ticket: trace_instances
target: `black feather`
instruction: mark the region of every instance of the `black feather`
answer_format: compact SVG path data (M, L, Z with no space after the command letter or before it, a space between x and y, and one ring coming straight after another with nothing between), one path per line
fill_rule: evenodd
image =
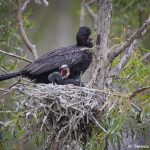
M48 77L49 82L51 83L55 83L59 85L74 84L72 85L80 86L84 87L84 83L81 82L80 79L69 79L71 78L67 79L63 79L61 74L58 72L55 72L51 73Z
M39 83L49 83L48 76L50 74L54 72L59 72L59 67L60 67L65 64L67 64L70 69L70 74L69 78L76 79L77 77L78 79L82 72L83 73L84 73L91 63L92 59L92 55L90 51L88 50L81 50L82 48L89 47L87 48L92 47L92 44L88 39L91 33L91 30L87 27L80 27L79 31L78 31L76 36L77 42L77 44L75 45L64 47L59 48L55 49L52 51L47 53L36 60L32 63L24 67L20 72L14 73L10 73L3 75L0 76L0 81L8 79L15 77L19 75L32 79Z
M0 76L0 81L6 80L9 79L16 77L20 75L20 72L11 72L13 73L8 73L1 75Z

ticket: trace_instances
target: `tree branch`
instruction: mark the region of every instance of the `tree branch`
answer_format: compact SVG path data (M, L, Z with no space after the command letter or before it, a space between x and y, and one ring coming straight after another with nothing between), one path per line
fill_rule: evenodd
M150 52L146 53L141 59L142 61L146 63L150 63Z
M25 2L23 4L21 10L22 8L22 12L24 12L27 6L31 1L32 0L25 0Z
M4 73L8 73L8 71L1 67L0 66L0 70L4 72Z
M138 40L134 40L133 42L127 50L126 48L126 51L123 56L121 60L117 66L110 71L108 76L109 78L114 76L118 75L120 71L122 71L125 66L127 63L129 59L138 46L139 41Z
M98 1L96 0L92 0L86 3L86 4L90 6Z
M150 86L142 88L141 88L133 92L129 97L130 100L138 94L148 89L150 89Z
M85 7L88 13L88 14L94 22L95 24L97 16L92 10L90 7L90 5L96 2L95 0L91 0L90 2L84 4Z
M109 78L114 76L118 75L120 71L122 71L125 66L127 63L129 59L138 46L140 39L145 35L147 27L148 27L148 24L146 24L147 23L149 23L150 26L150 17L148 21L147 20L145 24L147 25L143 25L145 27L141 27L136 33L137 34L133 34L135 35L133 36L128 40L126 41L130 41L129 42L128 46L126 46L124 55L123 56L121 60L118 65L109 72L108 76Z
M110 28L112 12L112 4L111 0L99 0L98 3L98 9L97 20L96 37L95 46L96 44L95 52L97 56L97 57L94 63L94 71L93 76L89 84L93 84L98 87L103 89L104 87L105 77L107 70L108 66L108 62L107 57L109 51L107 43L108 43L108 37Z
M82 0L81 7L80 20L80 27L83 26L84 26L84 17L85 9L84 4L85 6L85 0Z
M31 1L32 0L25 0L25 1L22 6L19 4L18 12L17 17L19 28L20 33L23 40L25 44L28 48L32 54L34 59L37 59L38 58L37 49L36 51L36 46L32 44L31 43L27 36L25 31L23 25L22 15L25 10L27 6Z
M21 56L16 55L11 53L6 52L2 50L0 50L0 53L2 53L9 56L19 59L23 60L27 62L31 63L32 61L28 59Z
M135 41L133 40L140 39L143 37L142 33L149 27L150 23L150 16L145 22L142 27L137 30L127 41L118 47L113 51L108 54L109 61L111 62L120 54L126 49L131 46L131 44Z

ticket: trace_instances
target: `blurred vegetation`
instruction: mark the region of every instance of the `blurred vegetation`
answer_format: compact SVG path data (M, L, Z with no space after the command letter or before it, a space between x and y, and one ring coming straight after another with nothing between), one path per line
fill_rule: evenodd
M15 3L17 2L15 1L10 0L6 1L2 0L0 2L0 49L4 50L8 52L16 53L18 55L24 55L22 46L22 42L19 34L18 33L17 23L16 16L17 6ZM0 61L1 67L7 70L16 70L19 61L15 59L9 58L11 59L8 59L9 57L5 55L1 54L0 55Z
M103 126L109 129L109 135L100 130L96 128L93 129L93 133L92 137L89 142L89 149L94 150L99 150L104 148L105 142L105 138L109 139L109 140L113 145L116 150L121 144L124 138L122 134L128 128L130 128L132 135L133 139L135 139L138 133L147 133L147 128L150 123L148 121L150 117L150 107L149 103L150 97L150 91L146 91L136 96L136 103L140 111L133 112L132 114L131 101L126 101L122 100L120 105L114 110L109 114L101 121ZM110 37L111 41L110 42L111 47L114 47L121 43L125 41L124 29L130 25L133 32L144 23L145 19L147 19L150 14L150 10L149 8L150 4L150 0L113 0L113 17L111 30ZM148 31L147 35L144 39L140 44L136 52L132 56L123 71L121 72L119 77L113 83L123 88L127 93L131 93L135 90L142 87L150 86L150 67L149 62L145 63L141 58L148 52L150 52L150 31ZM0 49L17 54L17 55L21 55L26 57L26 53L23 49L23 45L22 40L18 32L18 28L16 18L17 9L17 5L16 0L0 0ZM17 103L15 99L15 95L11 95L9 98L10 104L1 102L0 107L1 112L0 115L0 150L8 150L12 149L16 150L22 147L22 144L21 140L17 140L23 135L23 129L22 123L20 117L22 112L14 113L10 112L15 110L15 104ZM4 68L4 69L13 71L18 69L18 65L20 62L20 60L13 59L7 56L0 53L0 67ZM24 15L25 28L34 28L35 25L30 18L31 14L33 16L37 14L32 13L32 8L30 7ZM41 139L40 135L33 135L33 138L37 145L40 145ZM119 57L114 61L113 65L117 64L121 58ZM92 8L96 13L96 6ZM9 110L7 114L2 112ZM3 127L2 121L6 123ZM78 16L79 18L79 12L77 9Z

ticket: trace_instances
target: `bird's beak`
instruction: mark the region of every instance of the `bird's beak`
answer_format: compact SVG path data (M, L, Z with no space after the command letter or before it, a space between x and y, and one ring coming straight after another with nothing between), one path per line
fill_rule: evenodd
M69 77L70 73L70 69L69 68L65 68L61 67L59 68L61 72L61 74L63 79L67 79Z
M64 67L60 66L62 67L59 67L59 71L60 70Z

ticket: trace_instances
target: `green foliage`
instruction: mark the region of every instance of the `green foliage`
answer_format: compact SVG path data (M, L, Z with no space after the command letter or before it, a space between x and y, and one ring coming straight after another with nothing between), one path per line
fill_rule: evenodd
M24 20L24 24L25 28L29 28L29 29L33 27L34 25L34 24L30 18L30 17L32 13L32 9L30 8L31 9L27 9L29 10L25 12L23 20Z
M0 48L5 51L10 52L16 53L21 55L22 54L22 50L20 46L21 45L21 41L20 36L17 32L18 32L16 18L16 10L17 10L16 6L15 1L9 0L7 2L3 0L0 3ZM4 55L0 53L0 61L1 67L6 68L6 70L16 69L17 63L17 61L13 59L7 59L7 56Z
M17 55L26 56L26 51L23 50L23 44L22 39L20 35L18 30L17 15L18 8L17 4L15 0L9 0L7 1L4 0L0 1L0 49L4 50L4 51L17 54ZM10 57L5 55L4 56L1 52L0 55L0 67L4 68L7 70L17 70L18 68L18 64L20 61L21 60L10 58L11 59L6 59ZM26 28L30 28L34 25L33 24L29 18L29 17L31 14L32 10L31 9L27 9L29 10L25 12L23 16L24 23L24 27Z
M111 142L111 146L112 146L114 150L120 150L124 140L129 137L130 135L132 139L131 142L136 139L137 135L142 134L146 135L148 131L150 124L150 105L146 103L142 106L143 102L139 101L135 106L137 107L133 107L131 103L134 103L127 98L128 97L119 99L114 97L115 98L111 101L118 101L118 102L109 113L107 110L99 121L102 126L107 130L107 134L102 130L101 129L96 127L93 131L91 140L89 142L89 149L91 150L95 150L104 149L104 147L109 145ZM106 144L106 140L110 143L108 144L107 142ZM109 108L111 107L113 106L109 106Z
M127 26L130 25L133 27L141 26L141 25L144 21L145 18L146 20L150 12L149 8L150 2L149 0L140 1L138 0L113 0L113 19L114 19L113 21L118 24Z
M22 48L23 46L22 40L20 35L18 31L17 15L17 11L18 7L16 1L17 0L0 0L0 49L5 51L8 52L23 56L25 54ZM18 142L19 136L20 138L23 134L23 130L20 128L23 128L20 118L21 113L14 114L11 110L13 110L13 105L15 101L15 100L11 98L15 96L13 94L12 97L6 98L7 100L6 104L5 102L0 105L0 112L1 110L0 117L0 121L1 119L0 126L0 149L4 150L16 149ZM1 53L0 54L0 67L4 68L4 69L13 71L18 69L18 65L20 61L21 60L14 59ZM26 27L31 27L32 25L29 20L29 15L31 14L31 10L30 10L24 15L24 19L26 23ZM0 99L4 98L2 97L4 96L0 95ZM9 114L6 110L10 110ZM6 124L2 125L1 125L2 122ZM1 81L0 85L3 84Z
M114 82L117 82L120 86L121 84L120 88L122 87L126 89L131 92L138 88L142 87L146 86L145 87L150 85L149 74L150 76L150 66L149 64L145 64L141 58L142 56L139 50L132 55L132 56L123 70L120 74L120 78ZM120 58L119 56L114 62L113 65L114 66L119 62Z
M105 147L105 138L106 136L104 132L99 133L98 131L97 133L97 129L93 131L93 134L91 140L90 140L88 149L91 150L103 150Z
M106 139L113 144L114 149L119 149L121 144L123 140L123 134L128 127L131 131L132 138L135 139L138 133L140 132L147 133L147 128L150 124L149 120L150 116L150 103L149 105L150 95L148 91L137 95L135 101L137 106L139 110L131 107L132 100L131 102L126 98L119 99L119 104L112 109L103 116L98 120L103 127L107 130L106 134L102 129L95 127L93 128L92 137L88 142L89 146L88 145L89 150L103 150L106 144ZM120 43L124 42L124 35L123 30L126 26L131 25L132 30L142 25L144 21L148 16L150 12L149 5L150 7L150 0L113 0L113 17L111 37L111 43L112 47L116 47ZM129 93L131 93L136 89L150 85L150 65L143 62L141 58L144 54L150 51L147 47L149 46L149 38L147 35L147 39L144 40L140 46L140 47L132 56L124 69L120 74L118 79L113 82L118 85ZM20 36L18 33L18 28L16 20L17 5L15 0L0 0L0 48L9 52L15 53L19 55L24 55L22 48L22 41ZM23 126L30 121L33 125L38 121L36 115L29 119L22 120L22 115L28 112L22 112L18 110L17 112L4 113L0 113L0 118L5 124L1 127L0 125L0 148L8 150L15 146L15 145L19 143L18 141L24 134ZM12 59L7 59L7 56L0 54L0 66L9 70L16 70L18 67L18 60ZM44 139L46 135L46 131L40 135L38 131L39 127L33 126L32 131L28 131L33 133L31 137L26 136L24 139L27 143L30 139L34 139L36 144L40 145ZM28 9L23 16L25 28L29 28L33 27L33 23L30 19L31 9ZM112 67L116 65L120 60L121 56L119 56L113 63ZM5 107L0 108L1 111L6 111L7 109L6 105L9 105L4 103ZM96 12L97 10L95 6L92 6L93 11ZM118 101L118 98L114 97L113 101ZM38 117L42 114L38 113ZM13 107L10 105L9 109ZM13 104L14 102L17 100L13 100Z

